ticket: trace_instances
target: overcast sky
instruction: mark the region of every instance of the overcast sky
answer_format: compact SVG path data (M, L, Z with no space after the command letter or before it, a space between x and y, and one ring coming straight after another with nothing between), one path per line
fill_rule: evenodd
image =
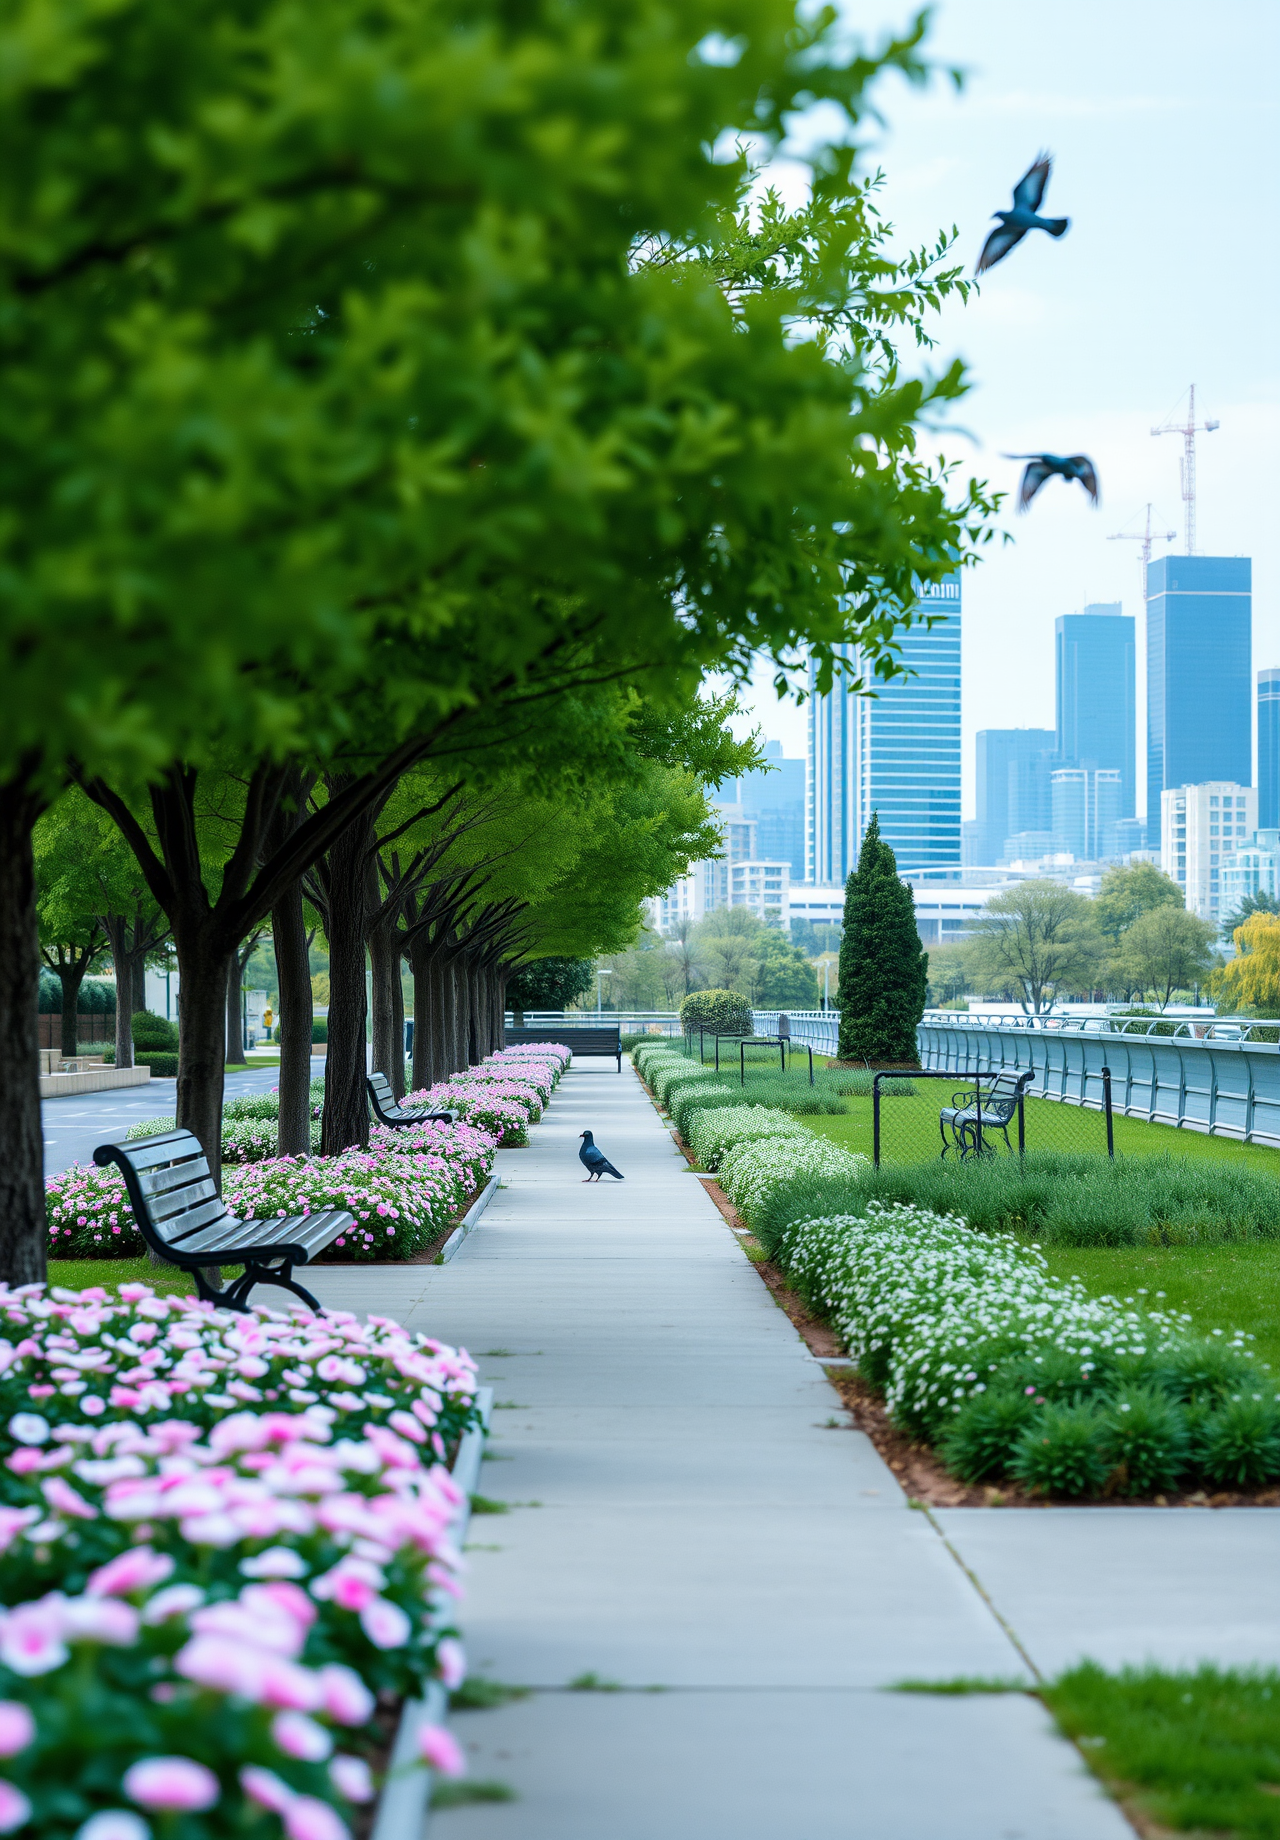
M906 246L955 223L970 268L995 210L1042 146L1056 156L1044 210L1073 220L1062 240L1034 234L985 279L981 295L941 319L939 355L965 358L976 386L955 415L974 437L947 436L943 451L995 485L1013 490L1020 468L1000 451L1088 451L1099 469L1103 505L1094 512L1081 489L1050 481L1027 517L1005 516L1015 540L964 576L964 812L973 815L973 733L983 727L1054 725L1053 620L1092 601L1117 601L1141 616L1139 544L1106 540L1113 532L1139 530L1150 499L1161 531L1176 529L1175 551L1184 547L1178 436L1150 437L1196 383L1198 419L1219 419L1220 430L1198 437L1198 552L1253 556L1255 669L1280 664L1280 573L1271 536L1280 435L1280 368L1277 361L1276 69L1280 62L1280 7L1275 0L1040 0L940 0L930 43L939 60L967 65L970 77L959 96L940 79L923 93L890 78L879 93L888 121L871 154L885 169L884 206ZM762 688L753 703L760 726L792 755L805 753L805 715ZM873 37L909 16L881 0L845 6L856 27ZM1139 680L1139 751L1145 745Z

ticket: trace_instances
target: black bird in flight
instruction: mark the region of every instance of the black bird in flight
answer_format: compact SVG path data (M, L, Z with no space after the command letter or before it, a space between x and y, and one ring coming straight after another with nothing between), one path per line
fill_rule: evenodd
M598 1181L606 1173L619 1180L624 1179L595 1144L591 1130L585 1130L580 1134L583 1141L579 1154L580 1161L588 1170L587 1182Z
M1052 476L1059 476L1068 482L1078 479L1096 507L1099 499L1099 485L1093 462L1087 455L1077 454L1063 457L1048 453L1032 454L1004 454L1005 458L1026 460L1030 463L1024 468L1019 489L1017 509L1020 513L1025 512L1045 481Z
M1000 220L999 226L988 234L974 272L980 275L1000 262L1023 238L1030 229L1042 229L1055 238L1060 237L1068 230L1070 219L1040 217L1038 211L1051 173L1052 157L1046 153L1041 153L1019 182L1013 193L1013 210L992 213Z

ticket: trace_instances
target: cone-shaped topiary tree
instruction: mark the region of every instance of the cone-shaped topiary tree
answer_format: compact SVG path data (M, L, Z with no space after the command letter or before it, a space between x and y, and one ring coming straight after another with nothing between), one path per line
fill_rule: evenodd
M857 867L848 877L839 970L839 1057L843 1060L916 1064L917 1056L916 1027L925 1009L928 962L917 931L912 890L898 878L894 853L880 835L877 814L873 814L863 839Z

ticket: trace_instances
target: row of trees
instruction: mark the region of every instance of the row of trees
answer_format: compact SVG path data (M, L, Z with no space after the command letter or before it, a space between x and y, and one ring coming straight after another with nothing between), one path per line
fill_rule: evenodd
M817 1005L819 990L814 968L804 951L792 944L779 927L765 923L749 908L731 907L714 911L697 922L679 921L660 935L647 930L624 952L602 958L600 969L608 980L604 999L615 1009L675 1009L690 992L707 988L732 990L747 998L754 1007L810 1009Z
M895 264L851 146L880 72L924 77L918 28L870 55L831 14L766 0L652 10L651 0L472 4L463 20L431 0L365 6L250 0L229 38L209 0L174 12L142 4L51 14L35 47L14 23L3 187L4 553L0 597L0 1278L43 1276L44 1214L35 1041L39 938L36 826L114 827L146 903L94 902L120 974L141 950L139 923L164 927L181 976L177 1113L218 1167L228 979L259 931L271 928L280 982L282 1143L302 1142L309 1029L308 903L328 939L331 983L324 1150L364 1141L365 954L373 961L376 1053L394 1030L401 957L412 965L424 1074L458 1065L493 1038L505 969L536 950L571 953L623 944L622 911L705 845L699 788L745 764L695 694L708 669L743 678L763 653L785 685L803 643L825 689L853 643L873 677L891 677L920 593L984 541L990 500L917 457L919 427L965 389L960 367L909 377L895 350L961 282L946 239ZM754 165L816 101L833 135L808 151L813 195L801 209L750 201Z

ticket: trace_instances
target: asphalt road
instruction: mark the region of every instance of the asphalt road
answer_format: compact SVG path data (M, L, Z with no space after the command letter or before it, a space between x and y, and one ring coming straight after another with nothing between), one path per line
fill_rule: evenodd
M145 1087L121 1088L42 1101L45 1175L55 1174L75 1163L90 1164L93 1150L101 1143L118 1140L133 1125L142 1120L173 1115L175 1104L175 1080L152 1079ZM278 1067L272 1067L226 1076L226 1098L271 1091L278 1084ZM323 1058L312 1062L313 1078L323 1073Z

